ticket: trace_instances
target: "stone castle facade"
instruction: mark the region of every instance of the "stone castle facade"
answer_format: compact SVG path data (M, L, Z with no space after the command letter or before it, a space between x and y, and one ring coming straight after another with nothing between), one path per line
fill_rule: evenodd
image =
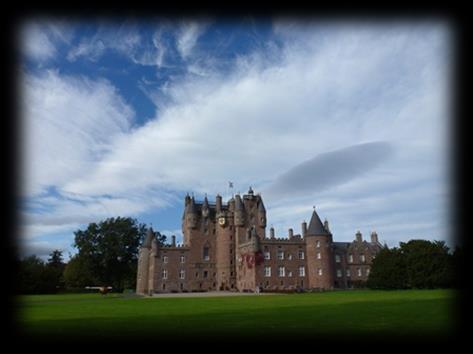
M270 291L296 289L322 289L349 288L358 282L367 281L372 260L382 247L375 232L371 234L370 242L363 240L359 230L353 242L334 242L327 220L323 224L314 208L309 224L302 222L301 234L294 234L291 228L286 238L276 238L273 227L266 235L266 212L261 195L254 195L251 187L247 194L241 196L237 194L224 204L221 196L217 195L215 204L209 203L206 196L203 202L199 203L189 196L185 196L185 208L182 220L183 244L177 246L173 235L171 245L159 246L153 231L149 229L145 240L140 249L137 276L137 293L149 295L153 293L220 290L235 291Z

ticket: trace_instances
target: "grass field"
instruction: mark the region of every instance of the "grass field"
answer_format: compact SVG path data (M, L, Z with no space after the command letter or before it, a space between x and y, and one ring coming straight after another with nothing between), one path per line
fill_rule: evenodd
M302 335L345 336L375 335L388 336L445 336L450 334L453 323L452 315L455 292L446 290L370 291L369 290L284 295L270 295L223 297L183 298L146 298L128 297L116 294L41 295L20 297L18 319L20 329L31 335L62 337L67 336L86 336L94 338L152 336L157 339L161 338L197 336L231 336L236 334L250 338L269 336L298 336Z

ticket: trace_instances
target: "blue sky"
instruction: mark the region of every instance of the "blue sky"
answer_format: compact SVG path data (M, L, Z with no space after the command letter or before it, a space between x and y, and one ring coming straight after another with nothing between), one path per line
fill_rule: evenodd
M24 23L19 30L22 137L21 245L23 253L44 256L56 248L73 253L73 231L106 217L130 216L180 240L183 198L187 191L202 200L206 192L211 200L218 193L229 198L228 180L234 183L233 192L246 192L249 186L263 195L270 223L278 236L285 237L290 226L298 233L303 219L307 221L315 204L320 216L328 219L336 241L351 241L358 229L367 237L375 229L381 240L391 246L412 238L440 239L455 244L449 233L449 145L452 47L451 32L447 23L431 21L367 22L287 18L217 18L209 16L196 18L114 19L101 18L82 22L65 18L37 18Z

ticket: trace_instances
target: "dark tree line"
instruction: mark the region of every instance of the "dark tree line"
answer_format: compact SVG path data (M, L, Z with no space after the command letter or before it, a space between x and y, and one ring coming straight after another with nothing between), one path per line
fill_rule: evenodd
M135 289L139 246L143 241L148 228L143 224L139 224L136 219L118 217L104 220L98 223L90 223L86 229L74 232L74 246L78 252L65 265L60 251L56 250L50 256L47 263L33 255L20 261L19 273L19 293L26 294L53 293L66 290L81 290L88 286L112 286L116 292L128 288ZM156 232L156 238L159 243L164 244L166 240L166 236Z
M63 261L62 252L59 250L55 250L50 255L50 257L46 263L35 255L27 257L20 261L18 281L19 292L23 294L39 294L54 293L64 287L64 282L63 273L65 268L65 264Z
M373 261L367 286L374 289L408 289L438 288L459 287L457 273L459 268L462 256L462 250L457 247L453 254L443 241L411 240L406 243L401 242L399 247L382 249Z

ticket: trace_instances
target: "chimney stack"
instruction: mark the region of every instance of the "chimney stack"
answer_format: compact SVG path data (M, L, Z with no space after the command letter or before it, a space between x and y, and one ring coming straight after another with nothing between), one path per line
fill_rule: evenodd
M307 233L307 225L306 221L303 221L302 224L302 237L305 238Z
M378 236L376 232L374 230L371 234L371 243L379 243L378 238Z
M270 229L270 238L274 239L275 237L274 229L272 226Z
M292 238L293 236L293 229L291 228L289 228L288 232L289 238Z
M172 246L175 247L176 245L176 236L174 235L172 235Z
M362 235L360 231L357 231L356 236L356 241L361 243L362 241Z
M222 197L218 194L217 193L216 200L216 211L218 214L221 210L222 206Z

